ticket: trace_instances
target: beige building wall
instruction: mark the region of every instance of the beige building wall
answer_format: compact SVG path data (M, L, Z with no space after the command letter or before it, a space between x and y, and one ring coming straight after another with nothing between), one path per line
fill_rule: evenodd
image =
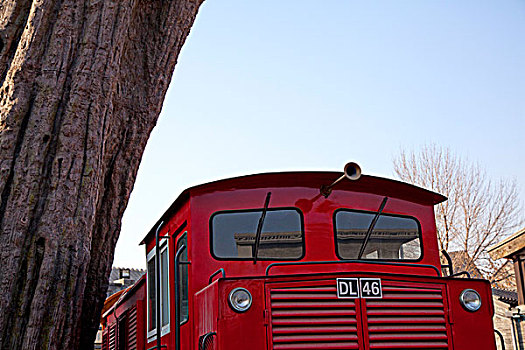
M494 317L493 318L494 328L502 333L505 343L505 350L516 350L513 345L512 322L510 317L511 313L509 309L509 305L497 299L497 297L494 297L493 300L495 311ZM503 349L500 344L500 340L498 336L496 336L496 342L498 350L502 350Z

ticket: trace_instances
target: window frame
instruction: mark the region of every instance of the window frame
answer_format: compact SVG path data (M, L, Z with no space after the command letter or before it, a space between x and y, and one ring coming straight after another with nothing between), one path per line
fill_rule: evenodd
M169 333L170 331L171 316L170 311L170 260L168 239L164 239L159 249L160 257L159 256L160 268L160 272L161 274L160 279L161 311L160 317L161 321L161 337ZM167 297L167 301L163 300L163 282L164 276L163 272L162 255L165 250L166 252L166 277L165 275L167 291L166 295ZM167 321L166 325L163 325L164 321L163 316L163 312L162 311L166 306L167 314Z
M187 299L188 315L186 319L180 321L180 325L183 325L189 322L189 293L189 283L190 277L189 279L190 270L188 264L182 264L179 266L181 269L186 268L188 269L187 278L185 285L181 285L183 289L185 286L187 290ZM188 245L189 235L187 230L180 234L177 238L175 246L175 251L178 251L179 247L179 243L186 239L186 249L185 249L187 256L187 261L189 261L189 249ZM180 315L178 316L182 317L182 303L179 305L175 304L175 307L179 307ZM183 298L183 294L179 291L180 300L174 301L178 304ZM181 284L183 283L183 273L179 273L180 279Z
M367 259L363 257L359 260L371 261L398 262L419 262L424 259L424 254L423 233L420 222L416 217L409 215L398 214L388 213L382 212L380 216L384 216L404 218L413 219L416 223L418 228L419 244L420 250L420 254L418 259ZM335 253L338 259L343 261L348 260L358 260L354 259L345 258L341 257L339 253L339 246L337 242L337 229L336 214L342 211L349 212L362 213L376 215L377 211L362 210L358 209L343 208L339 208L334 211L332 216L333 228L333 233L334 245Z
M170 313L170 278L169 280L170 272L170 263L169 246L167 236L161 236L162 239L159 243L160 247L159 248L160 277L160 281L159 285L160 291L160 310L156 310L160 313L160 319L161 337L169 333L170 333L171 314ZM147 320L146 324L147 336L147 343L151 342L156 337L159 326L158 325L150 331L150 299L149 276L148 264L153 258L154 262L155 272L156 274L156 247L153 247L147 255L146 262L147 284L146 288L147 312ZM167 257L167 267L166 271L167 285L168 290L167 295L167 317L168 321L166 325L163 326L163 319L162 310L164 306L162 281L164 276L162 268L162 255L164 251L166 251ZM156 291L156 285L155 287L155 293Z
M146 271L147 275L146 282L147 282L146 289L146 296L147 304L146 302L147 310L147 319L146 326L148 342L151 341L150 338L155 337L158 326L157 324L154 328L150 330L150 320L151 314L150 299L150 285L149 266L150 260L154 259L156 252L154 246L147 255L146 258ZM154 270L156 273L156 260L154 260ZM156 292L156 285L155 287L155 294ZM155 274L154 277L155 279Z
M261 212L265 209L263 208L251 208L249 209L245 209L223 210L215 212L210 216L209 223L209 250L211 255L215 260L222 261L253 261L253 257L247 258L221 257L216 256L213 247L214 240L213 231L213 221L214 217L221 214L236 213ZM301 242L302 253L300 257L296 258L275 258L257 257L257 261L298 261L303 259L306 254L305 233L304 220L304 216L302 212L299 208L295 207L273 207L267 209L267 212L275 211L290 210L296 211L299 215L300 221L300 230L302 239Z

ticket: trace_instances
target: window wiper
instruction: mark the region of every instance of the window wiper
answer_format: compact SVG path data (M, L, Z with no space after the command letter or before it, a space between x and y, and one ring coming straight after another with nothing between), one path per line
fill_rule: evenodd
M376 224L378 219L382 212L385 206L388 199L388 197L384 197L384 198L374 218L370 224L370 225L364 239L359 252L358 259L359 260L361 259L372 232Z
M262 211L261 216L259 219L255 238L255 242L253 247L252 249L253 263L256 264L258 251L259 247L262 230L266 214L268 208L271 195L271 192L268 192L266 196L264 207Z

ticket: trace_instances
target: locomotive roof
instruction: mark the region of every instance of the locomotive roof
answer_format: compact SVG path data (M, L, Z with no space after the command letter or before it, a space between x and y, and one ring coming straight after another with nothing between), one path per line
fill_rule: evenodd
M149 238L155 234L155 230L162 221L167 222L172 215L192 196L221 191L228 191L244 189L293 187L302 187L319 188L323 185L328 185L344 174L340 172L277 172L271 173L254 174L219 180L191 187L183 191L150 230L140 244L144 244ZM400 181L367 175L362 175L359 179L353 181L345 179L337 184L334 189L370 193L403 199L421 204L434 205L446 201L446 197L438 193Z

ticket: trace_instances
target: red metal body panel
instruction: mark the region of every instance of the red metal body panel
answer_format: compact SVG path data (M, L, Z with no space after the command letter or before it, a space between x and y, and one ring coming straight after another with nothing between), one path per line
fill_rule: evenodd
M210 333L217 333L218 329L219 309L218 301L219 299L218 282L216 281L195 294L195 316L194 321L196 334L203 335ZM194 348L198 350L201 339L197 336L194 340ZM215 337L211 339L214 341Z
M263 281L250 279L219 282L219 299L217 300L219 308L218 331L218 349L239 349L262 350L267 349L266 340L266 331L260 331L265 329L265 309L264 286ZM243 313L239 313L232 310L227 301L227 297L231 290L237 287L243 287L251 291L253 298L253 305L249 310Z
M121 296L119 301L102 316L105 320L106 327L103 331L103 350L114 350L118 349L135 350L145 350L145 335L144 331L146 327L144 323L146 315L145 304L145 291L146 285L144 276L137 283ZM123 347L119 347L119 343L124 343Z
M270 188L223 191L191 196L192 216L192 235L199 235L198 246L192 246L193 253L200 253L192 260L192 271L200 271L193 281L197 289L201 288L207 284L208 276L220 268L224 268L228 277L239 276L264 275L267 267L272 261L260 261L255 265L250 261L221 261L213 259L210 254L209 219L212 214L219 210L233 210L262 207L266 193L272 191L270 206L275 207L298 207L304 214L305 238L306 255L302 261L334 261L340 259L336 256L333 236L334 232L332 221L334 210L341 208L349 208L376 212L384 196L371 194L350 192L334 190L333 194L327 199L318 197L319 189L315 188ZM397 199L391 198L384 209L385 213L408 215L417 217L421 225L424 250L423 257L419 263L438 267L440 266L434 219L433 207ZM435 275L434 271L427 269L423 269L414 264L413 273ZM311 273L319 271L320 267L311 266ZM351 269L360 269L364 266L357 265Z
M494 313L491 290L489 282L484 280L480 280L474 281L466 279L449 279L447 285L449 300L451 301L450 312L450 323L453 325L452 330L454 343L456 349L496 349L495 338L492 336L494 331L492 321L492 317ZM460 292L468 288L472 288L479 292L485 307L476 312L470 312L466 310L460 305L459 298Z
M146 254L155 248L155 228L162 222L161 235L169 235L169 276L174 276L174 258L178 237L187 231L189 270L189 320L181 326L181 349L254 350L289 349L471 349L490 350L495 349L491 317L493 313L489 284L485 281L443 278L441 274L433 206L446 198L441 195L400 182L367 176L357 181L342 181L327 199L319 194L319 187L332 183L341 173L292 173L255 175L215 182L188 189L180 196L145 237ZM271 192L270 208L284 207L298 209L303 215L305 257L292 264L271 265L276 261L261 260L257 262L214 259L210 251L210 217L218 211L262 208L267 192ZM334 212L340 208L376 212L386 195L389 199L382 213L416 217L420 225L423 254L419 260L397 265L393 263L341 262L336 253L334 223ZM336 292L336 278L381 278L384 296L380 299L338 299ZM236 312L228 304L228 295L235 287L244 287L252 293L253 305L245 312ZM482 309L474 313L465 310L459 303L459 294L466 288L474 288L480 293L483 303ZM170 332L161 338L169 350L175 349L175 290L170 287ZM142 334L146 335L146 283L135 300L143 304ZM109 332L123 303L116 308L116 315L106 314ZM210 285L209 278L221 268L226 275L219 274ZM150 348L156 345L152 337L145 345ZM209 340L204 344L200 343L204 338Z

